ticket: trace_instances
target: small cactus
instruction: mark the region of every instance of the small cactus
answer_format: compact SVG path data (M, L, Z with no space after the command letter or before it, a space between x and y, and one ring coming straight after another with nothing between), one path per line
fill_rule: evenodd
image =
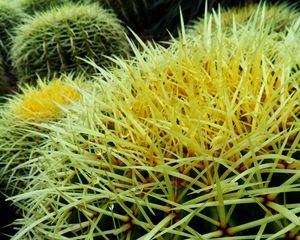
M69 2L68 0L19 0L19 2L18 2L23 11L30 15L32 15L38 12L43 11L44 11L53 7L56 6L62 5Z
M39 165L40 174L33 179L25 193L11 198L18 206L24 217L18 221L20 229L12 239L144 239L173 239L300 239L299 201L300 167L298 156L300 147L299 96L299 73L292 70L299 59L292 53L299 42L299 29L296 22L285 35L277 32L270 34L268 29L251 27L255 22L249 21L243 29L229 28L230 34L222 34L220 21L216 18L216 33L212 28L213 17L207 15L205 30L201 36L188 36L183 33L180 40L174 40L167 49L155 44L144 46L143 52L133 49L136 55L131 62L119 61L119 69L101 73L108 81L100 79L92 83L93 89L82 91L83 100L57 125L52 126L50 136L44 143L48 147L41 149L44 164Z
M3 58L7 58L9 53L12 42L12 37L14 28L20 24L25 16L25 15L17 6L17 5L12 2L8 1L0 1L0 53L2 54Z
M15 95L2 105L0 109L1 116L0 121L0 185L4 188L3 191L8 195L13 195L22 192L26 186L30 176L36 174L35 170L39 163L27 161L29 159L40 156L39 149L43 144L43 142L47 137L48 128L37 124L54 124L59 118L63 117L63 109L72 103L78 101L80 94L78 89L76 89L72 76L61 76L60 78L56 78L49 82L39 80L36 87L21 87L22 93ZM79 85L81 80L78 76L75 83Z
M30 82L38 76L49 78L59 72L61 73L75 71L92 73L94 70L92 66L80 58L89 58L99 65L104 66L111 64L111 61L104 57L113 55L122 56L127 56L129 48L124 30L117 18L111 13L97 5L80 5L68 4L57 8L53 8L48 11L40 13L29 19L17 29L12 50L12 55L13 65L16 69L17 74L20 80L24 82Z

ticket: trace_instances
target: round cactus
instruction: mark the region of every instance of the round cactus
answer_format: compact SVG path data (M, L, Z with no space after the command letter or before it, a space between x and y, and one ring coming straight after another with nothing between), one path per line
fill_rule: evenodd
M22 87L22 92L9 99L0 109L1 114L0 123L0 164L1 168L0 173L0 183L4 188L4 192L9 195L12 195L23 191L27 184L31 176L36 174L35 170L39 163L28 161L30 158L40 156L39 149L43 145L43 141L47 138L47 124L54 124L57 120L63 116L63 110L69 105L79 99L80 95L78 87L80 80L77 76L76 83L71 83L73 76L62 76L47 83L39 79L37 87ZM42 123L46 124L44 127Z
M199 37L183 37L168 48L145 46L142 54L135 50L136 56L133 61L128 63L120 60L120 69L102 74L108 81L96 81L93 85L93 90L82 92L84 101L73 109L67 117L61 120L59 126L52 127L43 155L45 164L39 166L40 174L31 182L27 192L11 199L19 206L24 217L18 222L20 229L13 239L147 239L299 239L299 214L300 210L299 195L300 164L298 158L300 145L299 96L299 74L292 70L297 61L293 52L299 41L299 27L296 32L297 23L286 36L279 33L270 34L265 28L246 27L242 31L233 27L231 35L213 33L207 18L205 30ZM283 52L288 58L282 58Z
M17 25L21 23L25 15L24 14L13 2L9 1L1 2L0 0L0 53L6 58L8 55L9 50L11 46L11 45L13 30Z
M23 11L31 15L35 14L37 12L44 11L53 7L56 6L62 5L69 2L68 0L19 0L19 4Z
M12 1L0 1L0 54L2 57L1 62L2 60L1 66L2 70L0 76L1 77L0 84L0 96L9 92L9 88L13 86L15 83L14 73L12 71L10 52L11 47L12 43L12 37L14 34L14 28L23 22L25 15L23 11Z
M123 29L115 15L103 9L97 5L78 5L68 4L58 8L54 8L50 10L36 15L17 29L17 34L14 40L12 51L12 56L13 64L16 69L19 79L24 82L31 82L38 75L42 77L50 77L59 72L66 72L77 71L90 73L94 71L94 67L80 58L87 58L93 60L97 65L106 66L112 62L105 57L114 55L121 56L125 56L128 52L128 43Z
M228 9L222 10L222 15L221 20L223 29L231 28L233 22L238 26L245 26L251 20L253 27L265 27L269 28L270 33L275 31L279 32L283 32L293 24L300 16L299 12L294 5L289 5L286 3L279 3L271 5L266 3L261 3L259 4L253 3L247 5L243 7L233 7ZM191 34L202 34L204 25L203 19L198 19L192 24L190 28ZM215 23L213 22L214 27L217 27ZM255 22L257 24L253 24Z

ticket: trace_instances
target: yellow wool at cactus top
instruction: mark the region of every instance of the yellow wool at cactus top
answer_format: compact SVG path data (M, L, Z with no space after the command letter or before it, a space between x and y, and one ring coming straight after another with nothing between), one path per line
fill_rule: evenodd
M30 88L25 90L19 101L14 105L14 113L17 118L25 120L31 120L36 122L40 122L48 120L54 119L60 115L58 114L62 111L60 106L67 105L79 99L80 94L77 90L70 86L64 83L59 80L55 80L48 84L42 83L39 88Z

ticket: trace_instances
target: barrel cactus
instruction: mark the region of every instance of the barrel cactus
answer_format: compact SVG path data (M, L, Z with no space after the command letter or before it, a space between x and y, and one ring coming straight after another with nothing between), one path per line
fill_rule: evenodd
M69 4L54 8L48 11L40 13L29 19L17 29L12 49L12 56L13 64L16 69L19 79L24 82L31 82L36 79L36 75L49 78L58 72L62 73L74 71L92 73L94 70L92 66L84 61L82 58L88 58L92 60L97 64L103 66L108 66L111 62L106 56L118 55L119 56L127 56L129 47L124 30L117 18L111 13L97 5L80 5Z
M66 0L46 0L48 1L42 0L18 0L18 2L23 11L31 15L35 14L37 12L44 11L51 8L55 6L58 6L66 3L70 1Z
M145 46L142 53L134 49L136 56L131 62L119 61L119 68L106 72L102 70L102 76L106 81L99 80L93 83L93 91L82 91L83 101L53 128L42 152L44 165L39 165L39 175L29 184L28 191L11 199L21 210L23 218L18 221L19 232L11 239L162 239L300 239L299 169L300 127L299 114L299 72L293 70L298 60L293 52L299 41L299 29L297 23L290 28L287 35L276 33L270 35L268 30L249 27L241 29L231 28L232 34L222 34L220 21L216 18L219 31L213 32L209 23L214 20L208 15L207 25L202 35L196 37L183 34L180 40L174 42L166 49L157 45Z
M244 27L251 19L256 23L251 25L254 27L265 27L269 28L270 33L275 32L284 32L296 21L300 18L300 14L298 9L293 5L285 3L274 3L274 4L263 2L258 3L260 4L254 3L247 4L242 7L230 7L232 8L222 10L222 28L226 31L227 27L231 28L233 22L238 26ZM194 34L201 34L203 30L204 25L203 19L197 19L191 26L191 32ZM256 17L257 21L254 20ZM213 27L217 27L216 25Z
M4 193L8 195L13 195L22 192L26 186L26 182L30 181L30 176L36 174L35 167L39 163L29 161L31 158L40 156L39 152L39 148L43 146L43 142L47 137L48 130L46 126L36 125L39 123L50 124L54 124L59 118L63 117L63 109L72 103L77 101L80 96L79 90L72 81L75 81L78 86L80 80L79 76L75 79L70 75L53 79L49 82L39 80L36 87L22 87L22 92L8 99L6 103L2 105L0 110L1 114L0 123L0 167L0 184Z
M22 20L25 16L23 12L12 1L0 1L0 53L4 56L2 57L7 57L10 48L12 43L12 38L13 30L16 26L22 22Z
M12 39L14 34L14 30L18 25L22 23L25 17L25 13L20 9L14 1L0 1L0 44L1 66L1 75L0 73L1 80L0 87L1 87L0 91L0 95L8 93L10 88L15 84L14 74L12 70L12 66L10 52L12 43Z

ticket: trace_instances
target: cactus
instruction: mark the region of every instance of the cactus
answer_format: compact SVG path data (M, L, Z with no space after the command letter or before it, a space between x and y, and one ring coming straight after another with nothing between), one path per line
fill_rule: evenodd
M0 0L0 52L4 58L7 58L11 45L13 30L16 26L22 22L22 20L25 16L23 12L12 2L8 1L2 2Z
M299 41L299 22L291 26L286 36L279 33L269 34L269 30L250 27L252 21L243 29L232 28L230 35L222 34L218 17L216 24L218 31L213 33L211 27L212 16L207 16L205 30L201 36L187 36L183 33L180 40L174 42L166 49L157 45L145 45L142 53L135 49L135 57L131 62L119 61L119 68L113 71L101 72L106 81L94 81L92 90L82 91L83 101L55 126L50 127L51 133L45 144L43 164L38 166L40 174L29 184L28 191L11 199L20 208L23 218L18 221L19 232L11 239L173 239L300 239L299 170L300 127L299 114L299 73L292 70L299 59L293 52Z
M128 43L122 27L114 15L97 5L79 5L67 4L58 8L54 8L45 12L37 14L32 18L28 19L26 23L20 26L17 31L12 50L12 59L18 75L19 79L24 82L30 82L35 79L37 74L41 77L46 77L51 78L56 72L67 73L73 71L86 72L90 73L94 72L93 66L87 63L80 58L87 58L91 59L97 64L103 66L107 66L112 63L104 55L110 56L114 55L121 56L126 56L128 53Z
M53 7L56 6L62 5L69 2L68 0L28 0L19 0L19 4L23 11L30 15L32 15L36 13L37 12L44 11Z
M12 1L0 1L0 46L1 64L1 73L0 75L1 79L0 88L1 86L0 92L0 96L8 93L10 89L15 83L14 75L12 71L10 52L11 47L12 43L12 36L14 35L14 31L15 27L22 23L25 16L25 13Z
M70 76L61 76L60 78L56 78L49 82L39 80L37 87L22 87L22 92L8 99L6 103L1 106L0 131L0 166L0 183L5 194L12 195L22 192L31 175L36 174L34 165L38 165L38 162L31 162L27 160L39 156L39 148L43 146L43 142L47 137L47 127L39 125L36 123L53 124L64 115L62 109L79 99L80 95L79 91L74 87L75 83L70 84L74 77ZM79 77L75 77L77 86L81 81Z
M231 28L234 21L237 26L244 26L248 23L251 18L257 18L262 21L256 21L256 25L252 27L265 27L269 28L270 33L275 31L280 32L285 32L293 23L299 19L300 15L299 11L296 9L295 5L289 5L286 3L276 3L272 5L270 3L262 2L260 4L252 3L242 7L233 7L228 9L222 10L222 25L223 29ZM204 24L203 20L199 19L192 23L190 28L191 34L201 34L203 30ZM260 16L264 13L263 17Z

